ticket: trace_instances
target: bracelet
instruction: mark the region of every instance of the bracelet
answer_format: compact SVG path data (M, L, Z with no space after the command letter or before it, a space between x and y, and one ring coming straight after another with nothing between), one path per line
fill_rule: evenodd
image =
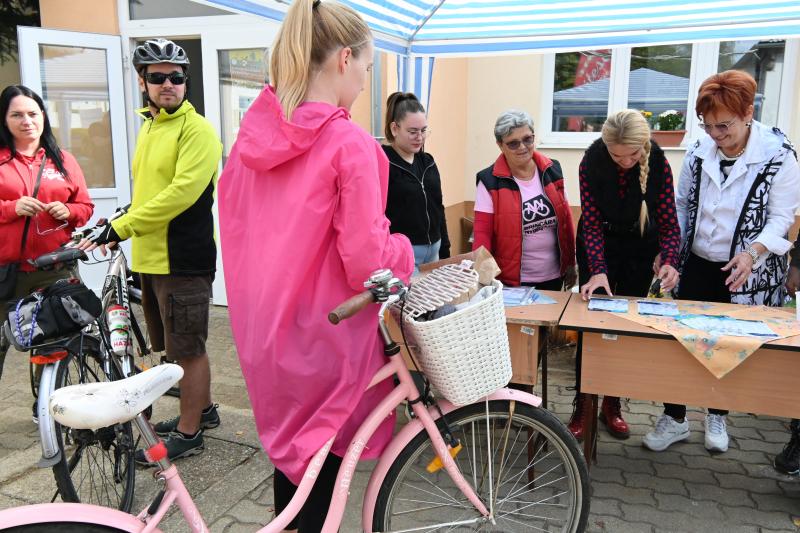
M759 253L757 252L753 246L749 246L744 252L748 254L751 258L753 262L753 265L752 269L755 270L755 266L757 262L759 257Z

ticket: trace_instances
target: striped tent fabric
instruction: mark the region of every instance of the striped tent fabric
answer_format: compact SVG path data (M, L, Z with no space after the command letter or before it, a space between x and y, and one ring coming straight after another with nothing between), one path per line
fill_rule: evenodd
M709 40L762 39L786 38L800 35L800 0L338 0L360 12L376 34L376 42L380 48L403 55L427 56L492 54L539 50L559 51ZM202 0L202 2L226 9L280 20L290 0Z
M577 51L633 45L651 45L702 41L731 40L780 39L800 36L800 0L336 0L355 9L363 16L374 32L376 48L398 54L398 90L413 91L422 102L428 103L434 57L510 54L537 51ZM292 0L194 0L232 11L256 15L281 21Z

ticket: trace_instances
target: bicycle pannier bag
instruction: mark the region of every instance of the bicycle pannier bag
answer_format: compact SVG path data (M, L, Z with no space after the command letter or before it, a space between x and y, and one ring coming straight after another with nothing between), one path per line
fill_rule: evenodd
M76 333L96 319L101 314L102 305L95 293L75 278L58 280L48 287L19 300L9 302L7 316L11 339L17 349L25 350L34 345L63 336Z

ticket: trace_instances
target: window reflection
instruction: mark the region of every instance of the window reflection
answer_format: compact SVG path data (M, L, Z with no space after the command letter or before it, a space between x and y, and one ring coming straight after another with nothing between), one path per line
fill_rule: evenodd
M647 112L653 130L685 130L685 115L689 90L689 82L691 67L692 44L678 44L661 46L637 47L631 49L628 101L628 108L641 110ZM672 116L681 118L678 120L666 120Z
M733 69L745 71L755 78L758 85L755 101L755 119L770 126L776 126L777 122L784 62L785 40L769 40L767 41L726 41L720 43L718 66L718 72Z
M609 88L611 72L611 50L596 50L555 54L555 69L553 103L552 131L599 131L608 113Z
M268 50L264 48L250 48L252 49L220 50L218 55L220 87L223 153L223 165L226 161L238 133L241 121L245 113L268 81Z
M106 51L102 49L47 45L40 45L42 92L51 126L61 148L72 153L80 165L89 188L111 188L115 186L109 110L109 98Z

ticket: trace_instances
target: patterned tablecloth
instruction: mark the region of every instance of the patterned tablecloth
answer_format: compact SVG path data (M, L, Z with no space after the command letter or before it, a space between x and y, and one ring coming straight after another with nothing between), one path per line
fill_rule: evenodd
M619 316L650 327L673 336L703 365L719 380L744 361L765 342L800 335L800 324L795 319L795 315L774 307L756 306L748 307L702 302L682 302L678 303L679 316L673 317L646 315L638 314L636 302L632 300L627 313L614 313ZM777 336L769 338L745 337L741 336L719 335L691 328L678 320L686 315L717 315L746 320L763 321Z

